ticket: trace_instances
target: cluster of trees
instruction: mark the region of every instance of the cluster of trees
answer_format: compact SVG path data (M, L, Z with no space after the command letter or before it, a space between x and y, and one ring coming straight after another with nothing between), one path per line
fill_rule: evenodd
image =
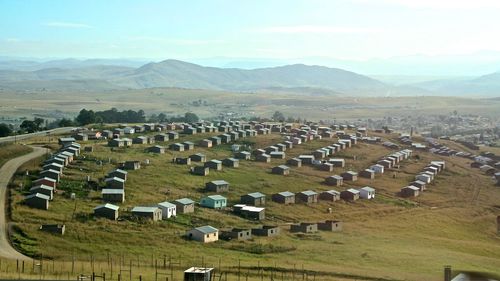
M19 133L35 133L33 132L41 131L47 129L47 125L45 120L41 118L36 118L33 120L25 120L20 124L19 129L20 127ZM11 125L6 124L1 122L0 127L0 137L5 137L13 134L15 131L14 127Z
M118 111L116 107L108 110L102 111L97 111L82 109L79 113L75 120L79 125L85 125L95 123L125 123L129 122L132 123L145 122L146 120L145 113L142 109L137 111L131 110Z
M167 123L174 122L189 122L187 123L197 122L200 120L198 116L194 113L190 112L188 112L184 114L184 116L179 115L177 116L168 117L163 113L158 114L158 115L154 114L147 120L150 122L169 122Z
M10 126L4 123L0 123L0 137L3 137L8 136L12 133L13 129L12 126Z

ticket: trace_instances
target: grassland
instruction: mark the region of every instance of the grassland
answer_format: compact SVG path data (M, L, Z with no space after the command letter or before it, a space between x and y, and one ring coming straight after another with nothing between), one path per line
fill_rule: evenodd
M238 202L240 195L256 191L268 194L287 190L295 192L311 189L318 191L331 189L322 182L330 174L310 167L293 168L289 176L272 175L269 168L287 161L273 159L271 163L242 161L239 168L225 168L206 177L189 175L188 166L172 164L171 159L175 156L186 156L196 152L205 153L209 159L222 159L231 155L230 145L223 145L208 149L196 147L194 151L154 155L145 152L146 144L112 151L102 142L90 141L82 144L94 146L94 152L84 154L66 170L61 185L66 190L77 191L77 200L68 199L68 193L56 195L49 211L35 210L22 205L21 201L26 190L19 187L22 180L28 187L31 177L18 176L13 184L12 201L12 218L19 230L14 234L19 246L26 254L41 255L58 260L69 260L73 255L80 260L88 260L90 254L104 261L108 254L116 259L122 255L135 259L150 260L152 256L172 255L186 264L193 264L203 258L206 263L217 265L219 259L226 265L235 265L238 259L247 266L268 265L290 268L295 266L326 273L326 280L385 278L389 280L441 280L442 265L449 264L461 269L497 272L500 267L500 238L496 235L495 216L500 213L500 190L494 186L489 178L469 168L467 160L460 158L447 158L419 151L419 159L413 158L402 163L400 169L389 171L373 180L363 179L340 188L371 186L377 189L377 198L371 201L362 200L352 203L341 202L286 206L267 201L267 219L261 223L281 225L285 230L281 236L274 238L258 238L245 242L219 242L207 245L184 240L181 235L190 227L208 224L223 229L234 227L253 227L260 224L234 216L230 212L198 208L193 215L179 215L176 219L155 223L139 221L127 217L126 211L137 205L149 205L186 196L197 200L206 193L202 190L206 181L223 179L231 184L228 194L229 205ZM126 185L127 201L120 205L124 220L114 221L93 218L90 214L95 206L101 203L99 192L85 187L82 183L88 174L94 180L101 178L120 161L149 159L151 164L138 171L131 171ZM395 194L412 180L415 174L430 161L437 159L447 160L447 168L421 197L414 200L401 199ZM351 169L356 171L367 167L391 151L383 146L361 143L340 153L346 160L346 168L336 168L333 175ZM343 233L322 232L312 235L294 235L286 230L292 222L317 221L326 219L339 219L345 222ZM335 139L323 139L306 143L287 152L287 159L335 142ZM254 148L263 147L283 140L279 134L244 139L245 144ZM39 232L40 223L65 223L68 231L62 237ZM180 140L200 140L212 134L184 136ZM47 137L36 139L37 143L50 142L55 149L54 140ZM31 169L34 178L38 168L31 164L23 168ZM397 135L382 135L387 139L395 139ZM333 215L327 212L328 207L333 209ZM478 197L472 201L473 195L478 192ZM103 166L97 164L98 160L103 160Z
M4 164L9 160L28 153L32 151L33 150L29 147L21 144L6 143L4 144L0 144L0 167Z
M456 110L463 114L480 114L486 116L498 116L499 100L489 99L458 98L448 97L386 97L372 98L368 97L358 98L353 97L289 95L285 93L245 93L169 88L154 88L156 89L88 92L55 91L35 91L19 92L0 89L0 108L3 116L32 118L33 115L49 118L73 117L83 108L98 110L108 109L112 107L123 109L143 109L149 114L161 112L174 115L192 111L204 118L216 117L220 114L231 113L235 116L249 117L253 116L270 117L274 111L279 110L287 116L316 120L337 118L337 120L354 119L380 118L386 116L423 116L427 114L442 114ZM202 106L194 106L193 101L203 101Z

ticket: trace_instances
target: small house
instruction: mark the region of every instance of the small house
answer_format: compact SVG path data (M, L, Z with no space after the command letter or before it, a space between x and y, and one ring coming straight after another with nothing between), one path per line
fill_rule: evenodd
M265 208L261 207L249 206L242 204L237 204L233 206L233 212L237 214L244 218L252 220L264 220L265 218Z
M225 192L229 191L229 183L223 180L216 180L208 182L207 182L205 186L206 190L210 192L214 192L218 193L221 192Z
M377 174L383 174L384 172L384 166L379 164L375 164L375 165L370 166L370 169L374 171Z
M179 139L179 135L178 132L173 131L169 131L167 134L169 139L172 140L174 140Z
M272 201L283 204L294 204L295 202L295 194L291 192L287 191L278 193L272 195Z
M184 146L184 150L186 151L193 150L194 148L194 143L189 141L186 141L182 143Z
M240 159L246 160L250 160L251 156L251 153L247 151L241 151L236 153L235 154L235 158Z
M155 141L158 142L165 142L169 141L169 136L166 134L165 134L161 133L163 134L158 134L154 136Z
M302 164L313 164L313 163L315 159L316 158L312 155L301 155L298 157L302 162Z
M220 137L214 136L215 137L211 137L208 139L212 141L212 146L216 146L222 144L222 141Z
M374 179L375 177L375 171L370 169L366 169L362 171L359 174L361 177L369 179Z
M228 144L227 143L231 142L232 138L233 137L229 134L224 134L217 136L222 140L220 141L224 144Z
M64 235L65 231L65 225L63 224L43 224L45 225L41 225L39 229L42 231L54 234Z
M203 207L215 209L221 209L226 207L227 205L227 199L224 197L220 195L211 195L201 198L200 203L201 206Z
M317 223L301 223L299 224L292 224L290 230L293 233L299 233L297 232L304 233L313 233L318 231L318 227Z
M125 180L122 179L117 177L110 177L112 178L107 178L105 179L106 187L109 189L124 189L125 187Z
M360 198L367 199L371 199L375 198L375 189L371 187L366 186L360 189L359 190L359 194Z
M336 201L340 199L340 192L339 192L335 190L327 190L329 191L324 191L320 193L319 198L321 200L328 201L332 201L332 202Z
M30 206L31 207L39 209L48 210L50 197L44 194L39 193L35 193L27 196L26 196L24 201L26 205Z
M208 243L218 241L219 237L219 230L211 226L208 225L206 226L199 227L192 229L186 233L186 237L191 240L200 241L198 242ZM195 279L198 280L207 280L205 279ZM189 280L196 280L194 279L186 279Z
M113 220L117 220L119 215L119 207L115 205L107 203L106 204L100 205L96 207L93 209L95 218L96 217L102 217Z
M43 194L47 196L49 196L49 200L53 200L54 192L54 188L50 186L44 185L43 184L41 185L34 186L29 190L30 194L34 194L38 193Z
M300 167L302 166L302 160L298 158L292 158L288 160L287 161L286 163L291 166Z
M310 190L306 190L308 191L303 191L296 194L296 196L297 200L303 203L309 204L312 203L317 203L318 201L318 193L314 191Z
M54 188L54 190L56 189L57 185L57 184L56 180L46 177L42 177L38 179L33 181L32 184L36 186L37 185L46 185Z
M265 225L261 227L263 228L252 228L252 235L259 236L263 236L270 237L277 236L280 234L280 230L279 226L269 225Z
M208 148L212 147L212 140L206 139L204 139L199 142L199 146L202 147Z
M332 172L334 168L334 165L330 163L326 162L324 162L318 165L319 170L323 171Z
M254 192L244 195L243 194L240 198L240 202L243 204L245 204L255 206L264 206L265 204L265 200L266 196L263 194L259 192Z
M204 166L211 169L218 171L222 170L222 161L218 160L211 160L209 161L204 163Z
M359 193L361 193L357 190L352 188L345 190L340 193L340 198L346 201L355 201L359 199Z
M268 154L272 157L270 158L277 159L285 159L285 152L279 151L272 151L274 152L270 152L270 154Z
M190 165L191 163L191 159L187 157L178 157L174 158L174 160L175 164L184 165Z
M162 219L168 219L177 215L176 212L176 205L166 201L164 202L158 203L157 207L161 209L162 216Z
M264 154L260 154L255 156L255 160L259 162L264 162L269 163L271 160L271 156L269 154L263 153Z
M202 163L206 162L207 157L206 156L206 155L201 153L197 153L192 155L191 155L188 157L192 160L190 161L198 162L202 162Z
M133 144L147 144L148 142L148 137L144 136L140 136L133 138L132 141Z
M235 158L227 158L222 160L222 164L227 167L230 167L235 168L239 167L239 160Z
M188 198L180 198L182 199L178 199L173 202L176 206L176 212L178 212L182 214L191 213L195 212L194 211L194 201Z
M357 181L357 176L359 175L355 172L351 171L349 171L342 173L341 176L342 177L344 181Z
M415 197L419 196L420 190L421 189L417 187L412 185L408 185L410 186L406 186L402 188L401 187L400 195L403 197Z
M185 150L185 146L183 144L179 143L174 143L169 146L170 150L177 151L179 151L180 152Z
M250 229L244 229L235 228L226 231L222 231L220 237L225 240L239 240L243 241L244 240L248 240L252 238L252 234Z
M57 181L55 182L59 182L60 180L60 172L56 171L57 170L47 169L49 170L44 170L40 172L40 176L43 177L51 178L52 179Z
M123 189L111 189L103 188L101 192L102 198L104 202L112 202L123 203L125 200L125 190Z
M410 185L411 185L419 188L422 193L426 188L426 183L422 181L417 180L410 183Z
M124 180L125 182L127 179L128 172L124 170L118 169L116 169L108 173L108 177L111 178L116 177Z
M343 183L343 177L342 177L338 175L333 175L331 176L330 176L325 179L325 183L328 185L333 186L341 186Z
M289 175L290 169L288 166L282 165L280 165L272 168L272 172L273 174L284 175Z
M424 182L426 184L430 184L431 182L431 176L426 174L419 174L415 176L415 178L416 180Z
M190 172L195 175L206 176L209 174L209 169L208 167L200 166L194 166L196 167L191 167Z
M134 216L138 218L148 219L153 221L157 221L162 220L162 211L161 209L157 207L137 206L138 207L134 207L131 211Z
M153 153L164 154L165 152L165 148L163 146L155 145L156 146L149 147L147 151L151 153Z
M324 231L328 231L337 232L342 231L343 224L342 221L334 220L327 220L324 222L319 222L318 225L318 229Z
M123 168L127 170L137 170L141 168L141 164L140 161L135 160L131 160L129 161L125 161L123 165Z
M280 228L277 226L271 226L265 225L261 228L254 228L251 230L252 234L253 235L258 236L262 236L271 237L276 236L280 234Z
M58 143L64 147L71 144L71 143L76 142L76 139L72 137L63 137L58 139Z

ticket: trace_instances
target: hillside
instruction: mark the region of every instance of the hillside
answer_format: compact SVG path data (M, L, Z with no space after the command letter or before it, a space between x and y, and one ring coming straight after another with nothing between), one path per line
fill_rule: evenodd
M324 185L324 177L348 170L360 171L384 156L394 151L380 145L361 143L335 154L347 161L344 168L336 167L333 172L320 171L308 165L292 168L289 176L274 175L269 172L271 167L285 163L286 159L274 159L269 163L242 160L238 168L225 167L220 171L211 171L207 177L191 176L186 165L171 164L172 157L184 157L199 152L204 153L210 159L222 159L232 155L230 143L211 148L195 147L194 151L174 152L169 150L163 155L145 153L146 145L135 145L129 148L110 149L104 141L81 142L85 146L93 146L94 150L67 167L58 188L77 193L77 199L72 201L67 194L58 193L47 211L30 208L20 203L28 188L20 188L20 182L29 182L39 173L39 167L30 164L23 167L30 170L31 177L27 179L20 175L15 179L11 195L12 218L18 230L14 235L17 245L24 253L34 255L41 254L58 262L76 259L78 269L91 258L96 260L96 266L109 273L110 256L115 262L115 273L118 266L118 259L134 265L134 277L142 273L150 279L154 278L153 258L183 263L174 269L177 275L181 268L204 263L225 271L236 270L240 260L243 271L251 273L249 280L258 281L257 269L264 265L267 277L274 268L284 268L285 280L290 280L293 272L304 268L318 273L313 280L441 280L442 265L451 263L456 269L493 272L500 266L498 256L498 238L495 234L495 215L498 211L499 192L489 178L471 169L467 159L439 156L424 152L415 152L418 156L401 162L399 169L392 169L372 180L360 178L355 182L345 182L341 188ZM228 210L214 210L197 206L194 213L179 215L175 218L154 223L134 219L127 214L134 206L149 205L165 200L187 197L198 200L207 194L202 189L207 181L223 179L230 183L230 190L224 193L231 205L237 203L242 194L258 191L268 195L266 219L260 222L243 219ZM102 203L100 192L83 186L82 181L88 174L96 181L115 167L114 163L131 159L151 162L139 170L128 172L126 201L120 205L120 221L111 221L91 216L93 208ZM282 205L270 200L270 194L286 190L297 192L309 189L320 191L335 189L359 188L372 185L377 191L376 199L351 202L337 201L308 204ZM210 245L186 240L182 236L190 227L209 224L220 229L258 227L263 224L281 225L282 233L276 237L255 237L249 241L219 241ZM430 160L446 160L447 167L419 198L403 199L396 195L400 188L408 184ZM320 221L327 219L341 219L344 223L344 231L335 233L323 231L313 234L295 234L288 231L291 222ZM311 152L338 140L324 138L302 144L286 151L287 159ZM257 147L265 147L283 140L279 133L248 138L237 143L253 143ZM66 234L61 236L38 231L41 223L66 223ZM189 140L195 142L217 133L206 133L189 136L181 134L179 141ZM55 140L47 137L36 140L56 148ZM379 134L385 139L394 141L398 135ZM112 163L96 164L101 159L111 159ZM477 197L471 198L477 191L476 185L481 187ZM237 280L235 273L227 280Z
M467 95L496 96L500 96L500 72L496 72L471 79L452 79L436 80L412 84L412 86L435 92L439 94L454 95Z
M233 68L225 68L207 67L176 60L167 60L156 63L149 63L137 68L115 65L96 65L81 67L82 63L76 64L69 59L69 66L65 67L60 66L65 63L61 61L44 64L51 67L32 71L22 71L15 68L0 70L0 82L2 86L7 85L12 86L12 82L67 80L101 80L120 88L130 88L137 89L163 87L172 87L198 89L238 91L255 91L272 88L297 88L306 88L323 89L349 95L385 94L391 87L377 80L352 72L340 69L320 66L311 66L299 64L268 68L263 68L248 70ZM78 64L80 67L70 67Z

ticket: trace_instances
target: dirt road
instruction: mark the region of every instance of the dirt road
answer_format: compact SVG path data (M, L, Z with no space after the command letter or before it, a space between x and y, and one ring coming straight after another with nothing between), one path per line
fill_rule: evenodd
M0 241L0 257L14 259L31 259L16 251L11 245L9 241L7 232L8 228L8 221L6 215L6 201L7 187L10 180L19 167L23 164L46 153L46 149L38 147L31 147L34 149L31 153L12 159L4 164L0 169Z

